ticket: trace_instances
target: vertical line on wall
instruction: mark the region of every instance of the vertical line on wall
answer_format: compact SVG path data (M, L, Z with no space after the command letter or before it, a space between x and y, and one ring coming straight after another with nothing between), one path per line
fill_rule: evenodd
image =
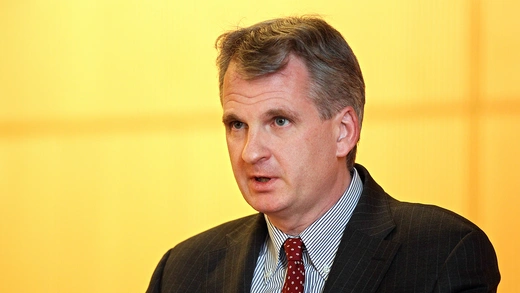
M467 197L468 215L470 219L477 222L481 221L480 204L481 193L480 186L480 167L481 169L480 154L481 150L480 143L480 108L482 91L481 82L482 59L481 56L481 32L482 17L481 10L481 0L469 0L469 50L468 54L469 58L469 74L468 79L469 85L468 116L469 131L468 138L468 157L469 171L467 185L468 192Z

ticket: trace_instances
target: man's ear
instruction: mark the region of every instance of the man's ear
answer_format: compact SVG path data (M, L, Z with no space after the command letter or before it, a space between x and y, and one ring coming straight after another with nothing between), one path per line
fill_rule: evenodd
M336 135L337 141L337 146L336 157L346 157L349 152L353 149L359 140L360 133L358 116L355 111L351 106L347 106L334 117L337 129Z

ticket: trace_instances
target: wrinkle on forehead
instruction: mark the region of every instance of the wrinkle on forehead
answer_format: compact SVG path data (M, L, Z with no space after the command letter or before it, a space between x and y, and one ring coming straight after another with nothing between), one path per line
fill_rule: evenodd
M224 82L223 94L223 98L237 95L246 98L255 98L260 96L273 94L281 97L289 94L286 89L290 87L291 84L296 82L288 77L272 79L274 75L264 76L251 80L244 79L232 72L232 77ZM277 73L276 75L282 75Z
M231 94L234 94L233 88L237 87L241 84L252 84L254 83L259 86L265 85L262 92L267 94L268 93L274 93L268 89L271 87L282 88L287 88L303 79L309 80L309 75L306 64L302 60L295 56L290 56L286 66L285 66L279 71L262 75L256 77L250 78L240 72L239 66L234 60L230 63L224 76L222 92L222 98ZM253 98L257 96L257 94L253 94L245 97ZM279 76L280 78L275 79L276 83L273 83L273 76ZM308 89L307 83L305 86ZM284 90L279 92L284 93Z
M236 103L246 105L254 105L259 103L281 99L284 100L283 96L284 92L278 91L273 91L269 92L263 92L256 95L250 96L245 96L241 94L235 93L231 93L225 96L224 99L223 105L226 105L230 103ZM276 93L280 93L280 95L273 96L262 99L255 99L265 94L271 95Z

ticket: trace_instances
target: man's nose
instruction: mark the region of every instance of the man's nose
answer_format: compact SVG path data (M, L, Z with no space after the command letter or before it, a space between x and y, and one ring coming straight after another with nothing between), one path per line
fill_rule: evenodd
M246 141L242 153L242 158L246 163L254 164L269 157L270 153L268 145L268 134L260 129L253 129L249 128L247 135Z

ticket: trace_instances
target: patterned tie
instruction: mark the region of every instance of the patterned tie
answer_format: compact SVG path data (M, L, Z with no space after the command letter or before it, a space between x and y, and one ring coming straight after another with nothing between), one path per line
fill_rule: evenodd
M285 282L283 288L282 293L303 293L304 289L305 272L304 265L302 259L303 243L301 238L288 238L285 242L283 246L287 257L288 262L288 266L286 274Z

